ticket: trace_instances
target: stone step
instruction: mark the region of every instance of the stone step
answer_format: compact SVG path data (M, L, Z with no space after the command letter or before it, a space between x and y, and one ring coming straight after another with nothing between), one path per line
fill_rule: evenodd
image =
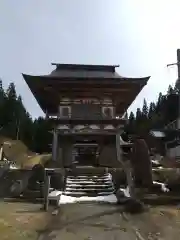
M84 174L86 173L79 175L71 175L67 176L66 183L66 188L63 194L65 195L78 197L83 196L102 196L109 195L114 193L114 186L112 182L112 179L111 174L105 173L98 174L96 173L92 173Z
M113 187L105 188L107 189L101 188L77 188L67 187L66 190L69 191L93 191L97 192L97 191L101 192L99 191L114 191L114 188Z
M101 184L105 185L103 184L108 185L112 185L112 182L110 181L104 182L100 182L86 181L82 182L76 181L67 181L66 184L71 185L71 184L84 185L82 186L95 185L97 182L97 185L103 185Z
M102 178L111 177L111 175L110 174L106 174L102 175L103 174L99 175L94 175L90 174L92 175L88 174L90 175L86 174L88 175L68 175L69 178Z
M86 181L96 181L94 182L99 181L111 181L111 178L103 178L105 179L99 178L71 178L67 177L67 181L81 181L79 182Z
M80 181L89 180L98 181L102 181L111 180L111 178L110 177L100 178L91 178L93 177L89 178L84 178L86 177L82 178L75 177L73 178L67 177L67 180L76 180Z
M90 184L86 185L80 184L66 184L66 187L78 188L81 187L79 188L90 187L96 187L103 188L107 188L112 186L112 183L107 183L109 184Z
M85 185L81 184L83 185L79 184L72 184L74 185L70 184L67 184L66 187L78 188L76 189L81 188L107 188L112 187L112 184L108 183L110 184L97 184L99 185L93 184L88 184L90 185L83 184Z
M103 178L105 179L101 178L67 178L68 181L82 181L80 182L85 181L96 181L94 182L99 181L111 181L111 178Z
M93 174L85 174L87 175L81 174L70 174L67 176L72 177L107 177L112 175L108 173L109 174L95 174L91 173Z
M82 192L76 192L76 191L74 192L66 191L62 193L65 195L74 197L87 196L102 196L114 194L113 190L112 192L99 192L101 193L90 192L88 193L84 191Z
M81 181L75 180L67 180L66 183L69 184L78 184L82 185L80 184L84 185L88 184L87 185L91 184L94 185L94 184L101 185L112 184L112 181L111 180L101 181L86 180Z

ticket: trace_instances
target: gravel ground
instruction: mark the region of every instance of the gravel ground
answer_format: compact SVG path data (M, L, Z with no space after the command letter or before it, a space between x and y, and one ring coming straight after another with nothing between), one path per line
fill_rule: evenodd
M133 228L140 232L141 234L142 239L155 240L175 240L179 239L180 233L180 211L178 206L158 206L154 207L151 207L148 212L146 212L140 215L134 215L134 216L126 214L126 217L129 222Z
M51 215L40 210L40 208L43 206L39 204L26 203L20 202L5 202L1 201L0 204L0 239L3 240L37 240L42 231L44 230L49 223Z
M60 239L73 240L83 240L87 239L100 240L114 240L118 239L131 240L175 240L179 239L180 231L180 213L177 207L154 207L149 209L149 211L136 215L132 215L122 212L121 208L114 205L110 205L90 203L82 204L73 204L63 205L58 214L53 217L52 221L38 240L56 240Z
M69 204L61 205L57 212L50 208L48 214L40 210L43 205L37 204L10 202L0 202L0 226L1 240L55 240L60 239L65 240L85 240L89 239L108 240L114 240L118 239L129 240L175 240L179 239L180 233L180 211L178 206L156 206L150 207L149 211L136 215L132 215L122 212L122 208L112 204L84 203Z
M47 240L64 239L68 240L95 239L101 240L102 239L119 239L121 238L125 240L136 239L135 233L126 220L124 220L116 205L106 204L86 203L62 205L57 216L55 216L52 222L49 226L45 233L40 237L40 240Z

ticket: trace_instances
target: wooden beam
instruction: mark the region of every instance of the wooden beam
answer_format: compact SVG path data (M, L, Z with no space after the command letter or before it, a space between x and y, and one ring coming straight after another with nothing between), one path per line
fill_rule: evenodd
M31 81L32 84L42 84L43 81L44 84L48 83L52 83L55 85L63 85L68 84L72 85L73 84L78 85L76 84L81 85L85 84L96 85L100 84L103 85L124 85L128 86L129 85L146 85L149 78L150 77L140 78L94 78L72 78L62 78L44 77L38 76L37 78L41 80L41 81L35 81L35 78L33 82Z
M92 91L104 93L110 93L114 92L123 93L131 93L135 91L135 93L138 89L120 88L111 87L104 88L103 86L97 87L91 87L91 88L87 86L85 87L74 87L70 86L66 88L64 87L55 87L51 89L43 87L44 88L40 87L36 89L48 93L63 93L61 92L69 93L73 91L74 92L80 92L78 93L84 92L88 93Z
M114 102L119 102L123 103L129 102L129 99L133 99L135 98L137 94L132 92L122 92L116 91L108 92L104 92L92 90L92 93L89 89L89 91L71 91L73 92L65 91L59 91L48 92L40 91L37 93L39 96L38 98L40 103L40 101L47 102L49 106L50 105L54 105L54 103L60 103L60 98L64 97L73 98L81 98L85 97L90 98L94 98L99 97L103 98L107 97L114 98Z

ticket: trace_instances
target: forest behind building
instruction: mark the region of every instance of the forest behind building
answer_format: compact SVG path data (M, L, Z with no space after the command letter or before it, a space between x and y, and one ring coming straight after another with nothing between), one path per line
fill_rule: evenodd
M14 83L10 83L7 89L3 89L2 80L0 80L0 136L4 136L8 137L12 139L16 139L20 140L26 144L29 149L37 153L50 152L52 140L51 127L48 119L41 117L33 120L30 114L23 104L21 96L17 95L15 85ZM146 99L144 99L143 105L137 109L135 113L131 112L129 115L129 119L128 123L125 127L125 132L130 135L138 135L146 137L151 129L162 129L169 123L176 119L178 115L178 91L176 87L169 86L168 90L166 94L159 93L158 101L147 104Z

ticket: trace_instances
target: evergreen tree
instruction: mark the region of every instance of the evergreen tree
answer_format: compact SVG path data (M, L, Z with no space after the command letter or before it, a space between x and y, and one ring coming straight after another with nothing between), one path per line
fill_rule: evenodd
M41 117L40 117L34 121L34 126L33 143L33 147L34 151L38 153L49 152L51 151L52 138L52 133L50 133L51 128L50 124L48 120Z
M162 96L164 95L160 92L158 98L158 100L156 106L156 113L158 114L162 111L162 107L165 97L166 96Z
M167 95L171 95L175 93L175 91L171 85L169 85L167 93Z
M130 112L129 118L129 122L134 122L135 120L135 116L133 112Z
M133 112L131 112L129 116L128 122L126 126L125 127L125 131L127 134L131 134L130 135L135 133L135 117Z
M142 113L140 108L137 108L136 115L136 121L141 121L142 117Z
M14 139L16 138L17 120L17 98L16 91L14 83L10 83L6 92L6 100L4 106L4 132L7 136L12 138Z
M2 81L0 78L0 134L2 134L2 131L6 122L6 120L4 114L6 110L5 107L5 103L7 99L6 100L6 95L2 85Z
M24 107L21 97L17 95L14 83L9 84L8 88L5 92L0 79L0 136L4 135L13 139L18 139L24 142L30 150L40 153L47 152L51 152L52 135L49 131L51 130L51 126L49 120L43 118L39 118L33 121L31 117ZM125 128L126 132L129 134L139 134L145 137L148 135L150 129L157 128L163 128L167 124L177 118L178 95L176 90L177 86L173 89L172 86L169 86L166 96L161 93L160 92L157 103L151 102L149 108L145 99L141 108L138 108L135 115L132 111L129 116L129 120Z
M142 115L146 118L148 117L148 106L146 100L144 99L142 111Z
M149 107L148 118L149 119L153 120L153 116L155 115L156 106L154 102L151 102Z
M180 80L178 79L177 78L175 85L174 90L176 94L179 94L180 92Z

